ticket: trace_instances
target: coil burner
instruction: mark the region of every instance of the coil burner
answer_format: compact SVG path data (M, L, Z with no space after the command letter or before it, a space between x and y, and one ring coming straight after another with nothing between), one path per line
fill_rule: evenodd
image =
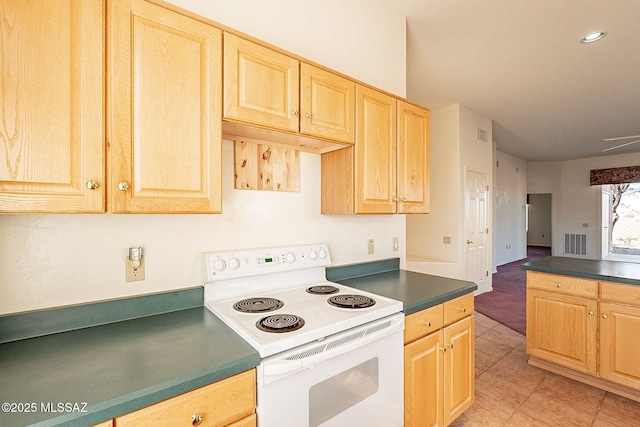
M233 304L233 308L237 311L245 313L262 313L267 312L274 311L284 306L284 303L278 299L266 297L256 297L254 298L250 298L239 301Z
M354 309L360 309L370 307L376 304L376 301L372 298L366 296L351 294L345 294L343 295L339 295L333 296L327 299L327 302L331 305L341 308Z
M256 322L256 327L262 331L276 333L281 333L294 331L301 328L305 323L301 317L290 314L278 314L265 317Z

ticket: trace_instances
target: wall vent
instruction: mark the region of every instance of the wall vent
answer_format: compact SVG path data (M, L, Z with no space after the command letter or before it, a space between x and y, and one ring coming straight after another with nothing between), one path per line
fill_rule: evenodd
M476 128L476 136L477 140L484 141L482 142L487 142L487 131L480 128Z
M564 253L574 255L581 255L586 256L586 234L564 234Z

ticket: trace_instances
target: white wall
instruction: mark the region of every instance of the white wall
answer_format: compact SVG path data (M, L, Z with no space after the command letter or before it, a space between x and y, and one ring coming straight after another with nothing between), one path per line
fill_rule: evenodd
M493 193L494 197L494 214L496 218L496 233L495 265L497 266L522 259L527 257L527 249L525 215L527 188L527 164L525 160L497 150L497 155L495 167L496 183Z
M320 216L320 155L301 153L301 191L297 193L260 192L233 189L232 142L223 141L223 213L219 215L0 215L0 314L110 299L202 285L205 279L203 251L271 245L327 242L335 265L399 256L404 261L405 216L401 215L345 216ZM280 0L214 1L174 0L177 5L195 10L212 19L398 95L405 96L405 19L381 0L328 1L320 2ZM139 246L145 249L146 281L125 284L125 258L128 246ZM370 237L376 240L376 254L367 256L367 241ZM400 252L391 251L393 236L400 237Z
M589 170L614 167L631 166L640 164L640 153L625 154L555 162L528 162L528 193L552 193L552 254L556 256L570 256L563 253L564 245L563 234L568 233L587 234L587 258L598 259L601 236L600 219L600 203L601 191L599 186L589 186Z
M406 268L413 271L461 279L468 279L464 255L465 211L465 193L464 189L465 173L469 171L485 173L490 184L493 178L493 164L492 127L491 120L460 104L455 104L431 112L431 209L428 215L407 215L407 261ZM476 139L476 127L487 130L488 143ZM487 269L491 268L492 241L487 239ZM479 286L478 293L486 292L491 289L490 276L484 285ZM489 228L491 225L491 204L489 200L487 216ZM451 236L451 244L443 243L443 236Z

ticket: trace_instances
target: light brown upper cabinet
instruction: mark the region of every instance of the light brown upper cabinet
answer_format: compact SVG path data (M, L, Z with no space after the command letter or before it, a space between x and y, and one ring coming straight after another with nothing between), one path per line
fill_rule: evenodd
M354 142L355 82L262 45L225 32L224 39L224 114L223 134L225 138L250 142L295 146L300 150L320 153L342 148Z
M347 79L303 62L301 66L300 121L300 133L354 144L355 136L355 83Z
M298 60L229 33L224 33L224 118L257 125L289 131L297 132L299 124L299 64Z
M429 111L398 99L398 138L397 142L398 168L398 189L397 193L398 213L428 213L429 208L430 182L429 167L430 163L429 140Z
M0 212L103 212L105 208L104 195L104 49L104 8L102 0L49 0L32 2L14 1L0 2L0 60L3 64L0 98Z
M114 0L109 3L108 54L108 83L109 103L107 128L109 149L109 210L116 213L215 213L221 211L221 200L222 34L219 29L142 0Z
M356 139L355 146L322 154L322 202L321 209L323 214L400 213L428 213L429 195L429 112L425 110L368 87L356 85Z

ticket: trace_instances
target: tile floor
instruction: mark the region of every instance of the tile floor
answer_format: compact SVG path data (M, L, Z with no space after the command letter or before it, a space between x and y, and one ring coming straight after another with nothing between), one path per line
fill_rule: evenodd
M452 423L452 427L505 426L513 427L544 426L557 427L561 426L592 427L640 427L640 403L601 390L528 365L524 336L498 323L479 313L476 314L476 388L474 405Z

